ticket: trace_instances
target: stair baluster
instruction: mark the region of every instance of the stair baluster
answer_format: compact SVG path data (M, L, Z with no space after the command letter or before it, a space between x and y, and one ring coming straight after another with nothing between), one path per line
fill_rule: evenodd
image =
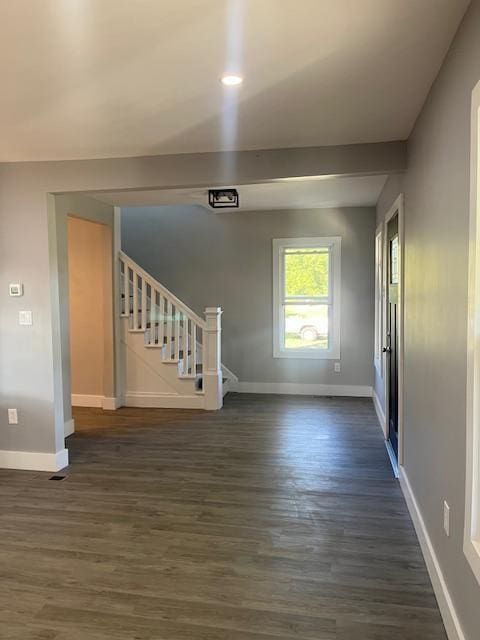
M222 407L222 371L220 361L220 339L221 327L220 322L221 308L209 308L205 310L206 320L202 319L128 257L120 251L120 286L122 294L121 315L130 319L128 327L131 332L143 332L145 347L160 347L160 357L163 362L177 365L179 378L193 378L197 392L205 396L205 409L216 409Z
M138 324L138 277L136 272L132 269L132 284L133 310L133 314L132 322L134 330L138 330L139 325Z
M146 282L144 278L140 275L141 291L141 307L140 311L141 315L141 329L146 332L147 324L147 301Z
M155 345L156 343L156 293L154 289L152 284L150 284L150 328L149 345Z

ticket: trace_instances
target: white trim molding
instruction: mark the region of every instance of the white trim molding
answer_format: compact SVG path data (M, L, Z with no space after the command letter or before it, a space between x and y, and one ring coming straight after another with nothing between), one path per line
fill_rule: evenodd
M68 456L68 450L66 448L54 453L0 450L0 468L22 470L56 472L68 466L69 461Z
M122 402L120 398L116 397L103 397L102 400L102 409L105 410L115 410L121 407L122 406Z
M274 239L272 243L273 247L273 358L310 359L340 359L341 297L341 236L327 236L325 237L289 238ZM324 249L329 256L329 278L328 295L309 297L304 296L287 298L285 292L285 262L284 258L286 249ZM328 307L328 348L312 348L306 349L285 347L285 309L287 305L323 305Z
M398 267L399 280L398 285L398 407L398 464L402 466L404 457L403 453L404 449L403 444L404 435L403 422L403 389L404 367L404 245L404 195L402 192L396 199L386 215L384 222L384 267L383 271L384 285L384 302L383 333L384 345L387 346L387 329L388 305L387 284L389 255L388 246L388 223L397 213L398 217L398 236L399 240ZM383 370L386 426L387 431L389 422L389 374L386 359L386 354L384 354Z
M399 474L398 463L396 457L390 442L387 438L387 426L385 414L380 402L379 398L374 388L373 390L372 399L376 413L384 438L385 445L387 452L395 478L399 478Z
M386 439L387 436L387 428L386 417L378 396L375 390L373 390L372 397L375 410L382 430L383 434Z
M238 377L229 369L222 363L221 365L222 373L223 378L226 378L228 381L237 383L238 381Z
M421 548L436 597L447 635L449 640L466 640L456 611L431 540L424 521L419 507L404 468L400 465L399 470L399 477L400 485L406 501L416 532Z
M75 429L74 419L73 418L66 421L65 420L64 427L64 437L68 437L74 433Z
M398 462L396 458L395 453L392 446L390 441L387 439L384 440L387 453L392 469L395 478L399 479L399 469Z
M295 395L328 396L363 397L367 397L371 398L373 390L371 386L353 385L308 384L294 383L263 382L241 382L232 384L230 390L234 392L243 393L270 394Z
M463 545L464 553L479 583L480 583L480 342L479 338L480 332L480 81L472 92L471 129L471 156L470 201L469 254L467 354L466 432L466 472L464 538Z
M101 408L105 410L114 410L122 406L122 400L118 397L106 397L102 395L72 394L71 399L71 403L73 407L80 407Z
M118 256L121 250L121 208L115 205L113 217L113 299L114 321L114 333L113 337L115 374L114 377L114 391L118 401L118 408L123 405L123 396L125 388L126 373L124 368L125 366L122 349L122 324L121 320L122 306L121 276L120 269L120 263Z
M72 394L71 399L71 403L73 407L83 407L98 408L102 408L102 404L104 396L100 395L73 394Z
M125 391L125 406L129 407L152 408L174 408L197 409L201 409L205 408L204 395L201 393L193 395L183 395L168 393L141 392Z
M384 359L382 351L383 341L384 309L384 297L385 293L384 286L384 278L383 274L384 268L384 260L383 221L377 227L375 234L375 319L374 342L374 366L379 376L383 381L384 373Z

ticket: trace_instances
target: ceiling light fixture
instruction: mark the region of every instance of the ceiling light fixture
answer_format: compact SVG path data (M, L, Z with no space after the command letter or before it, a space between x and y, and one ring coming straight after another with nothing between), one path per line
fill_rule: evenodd
M235 86L239 85L243 82L243 78L241 76L237 75L225 75L221 77L221 81L223 85L228 86Z

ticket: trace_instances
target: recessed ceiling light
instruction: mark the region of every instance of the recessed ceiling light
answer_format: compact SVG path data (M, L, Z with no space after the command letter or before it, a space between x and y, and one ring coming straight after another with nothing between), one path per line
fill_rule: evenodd
M226 86L235 86L240 84L243 82L243 78L241 76L237 75L225 75L221 77L221 82Z

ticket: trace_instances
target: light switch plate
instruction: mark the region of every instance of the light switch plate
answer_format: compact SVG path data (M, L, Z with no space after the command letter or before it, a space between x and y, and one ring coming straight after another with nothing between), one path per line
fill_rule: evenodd
M445 535L446 534L448 538L450 535L450 508L447 502L445 500L444 502L444 521L443 519Z
M18 416L17 409L15 408L9 408L8 411L8 423L11 424L18 424Z
M18 297L23 295L23 284L17 283L13 283L9 284L9 295L13 297Z
M32 311L30 310L25 310L23 311L19 311L19 324L28 326L32 325Z

